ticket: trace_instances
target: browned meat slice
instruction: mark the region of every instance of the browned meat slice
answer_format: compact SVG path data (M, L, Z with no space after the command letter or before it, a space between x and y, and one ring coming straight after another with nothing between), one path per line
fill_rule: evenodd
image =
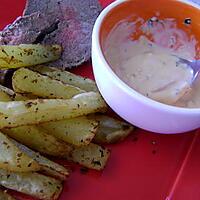
M49 23L43 15L37 12L27 16L19 17L11 24L5 27L3 31L0 32L0 44L3 45L7 45L7 44L12 45L24 43L30 44L28 43L34 43L37 39L41 37L42 34L46 31L46 32L51 29L55 26L55 24ZM5 86L10 86L11 84L11 79L13 70L0 70L0 84L7 85Z
M46 19L43 15L38 12L34 13L31 14L31 15L20 17L17 18L13 23L6 26L2 32L0 32L0 44L7 44L14 45L24 43L28 44L30 43L34 43L43 30L48 29L51 25Z
M94 23L101 10L101 6L97 0L33 0L28 0L27 3L26 8L24 12L24 16L19 18L12 24L6 27L0 34L0 43L7 44L32 43L55 44L61 44L64 50L61 59L52 64L52 65L65 68L66 67L71 67L79 65L86 61L90 58L91 46L91 36Z
M101 10L98 0L42 0L28 0L24 14L28 15L34 12L38 12L39 11L45 15L50 22L54 21L59 20L58 29L48 35L44 38L43 43L55 43L62 44L64 50L62 58L56 62L56 66L75 66L80 64L90 58L91 44L91 39L92 29L95 21Z

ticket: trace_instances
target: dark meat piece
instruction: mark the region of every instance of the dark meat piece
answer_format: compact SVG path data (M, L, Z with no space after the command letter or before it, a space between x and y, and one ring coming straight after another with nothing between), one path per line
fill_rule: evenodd
M38 12L39 11L45 15L50 22L59 20L58 29L48 35L44 38L43 43L48 44L54 43L61 44L64 50L62 58L54 63L58 66L75 66L80 64L90 58L91 46L91 39L92 29L95 21L101 10L98 0L42 0L28 0L24 14L28 15L34 12Z
M0 33L0 44L5 44L15 45L23 43L25 44L29 44L34 42L41 33L41 31L47 28L51 25L46 19L43 15L37 12L38 13L34 13L28 16L19 17L11 24L5 27L3 31L1 32Z
M32 43L55 44L61 44L64 50L61 59L51 64L51 65L61 67L63 68L76 66L86 61L90 58L91 46L91 38L93 26L95 21L101 10L101 7L98 0L34 0L28 0L24 14L25 16L17 19L13 24L6 27L0 34L0 43L7 44Z
M34 43L41 34L41 27L43 28L42 32L50 27L54 26L53 25L49 23L43 15L39 13L34 13L28 16L19 17L11 24L5 27L3 31L1 32L0 33L0 44L3 45L8 45L6 44L12 45L24 43L28 44L30 43ZM0 70L0 84L8 86L10 86L12 74L14 72L11 70Z

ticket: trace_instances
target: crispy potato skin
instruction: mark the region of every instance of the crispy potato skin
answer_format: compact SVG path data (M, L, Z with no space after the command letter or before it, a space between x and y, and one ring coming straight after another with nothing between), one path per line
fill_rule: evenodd
M16 45L18 46L12 45L13 46L5 45L0 45L0 69L9 69L13 68L26 67L44 63L56 60L60 57L62 49L59 45L49 45L31 44L24 44L20 45Z
M62 186L61 182L53 178L49 177L36 173L28 172L24 173L16 172L9 172L5 170L1 169L0 170L0 185L4 186L6 188L14 190L34 197L43 200L57 200L62 190Z
M66 84L68 84L79 88L88 92L92 91L97 92L98 92L98 89L95 82L92 80L91 79L82 77L74 74L70 72L58 69L59 68L50 67L43 65L39 65L37 66L31 67L32 70L37 72L43 75L45 75L55 80L58 80Z
M66 155L70 153L71 152L71 148L69 145L62 141L52 135L49 135L48 132L39 127L32 125L30 126L23 126L12 128L6 128L2 129L2 132L7 134L8 136L37 151L46 155L54 156L58 157Z
M19 68L13 75L12 80L12 84L15 92L18 93L27 94L35 96L42 98L57 99L67 99L71 98L76 95L82 93L86 92L84 91L79 88L72 85L62 83L61 81L51 79L50 77L46 76L44 76L38 73L33 71L26 68Z
M95 135L97 131L99 123L95 120L94 119L90 119L86 116L82 116L80 117L54 122L49 122L39 125L43 128L48 131L48 133L70 144L77 146L87 145L91 142Z
M35 161L24 153L14 144L13 144L11 140L1 132L0 133L0 168L5 169L10 171L21 172L25 172L36 171L40 170L40 165Z
M0 102L0 129L5 128L11 128L26 125L38 124L51 121L57 121L85 115L92 113L99 112L104 112L107 110L107 106L102 98L98 93L92 92L84 93L75 96L71 99L64 100L58 99L40 99L24 101Z
M107 162L110 155L110 150L107 149L96 144L90 143L89 145L85 146L78 147L74 148L70 158L67 158L70 160L74 162L84 166L91 169L99 170L103 170Z
M89 116L93 119L94 119L99 122L99 127L95 136L93 140L95 143L102 144L110 144L119 142L125 139L134 129L134 127L128 123L124 122L125 121L120 121L116 119L105 115L95 114L91 116Z
M43 156L39 153L32 150L18 142L14 140L11 141L22 151L22 152L26 154L31 158L37 162L40 166L41 167L40 171L42 171L42 173L50 176L60 180L67 180L65 179L69 176L69 172L70 170L50 160Z

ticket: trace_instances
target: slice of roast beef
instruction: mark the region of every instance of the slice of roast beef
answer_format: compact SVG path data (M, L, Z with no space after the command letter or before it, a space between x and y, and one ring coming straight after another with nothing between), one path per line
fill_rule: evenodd
M43 31L43 30L48 29L51 25L46 19L43 15L38 12L34 13L31 14L31 15L20 17L17 18L13 23L6 26L3 31L0 32L0 44L2 44L7 45L7 44L11 45L15 45L23 43L27 44L34 43L38 37Z
M101 10L101 6L97 0L33 0L28 0L26 6L23 17L18 18L14 23L6 27L0 34L0 43L7 44L33 43L52 44L61 44L64 50L61 58L57 61L50 65L61 67L63 68L76 66L86 61L90 58L91 46L91 38L93 26L95 21Z
M58 25L58 29L44 37L42 43L47 44L55 43L60 44L63 46L64 51L61 59L55 62L54 65L59 66L66 66L70 67L72 66L76 66L89 59L91 51L91 36L94 23L99 14L101 10L101 7L98 1L99 0L39 0L27 0L27 4L24 13L26 15L28 15L38 11L44 14L49 22L59 21Z
M26 44L34 43L39 38L46 32L50 29L55 26L55 23L49 23L44 16L38 12L27 16L19 17L11 24L6 26L3 31L0 32L0 44L3 45L7 45L7 44L11 45L15 45L23 43ZM2 84L6 86L11 86L11 79L13 72L13 70L0 70L0 84Z

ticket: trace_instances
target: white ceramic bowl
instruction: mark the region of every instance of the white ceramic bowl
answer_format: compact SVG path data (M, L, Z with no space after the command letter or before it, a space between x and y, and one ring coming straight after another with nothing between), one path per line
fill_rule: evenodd
M110 107L120 116L132 124L143 129L154 132L161 133L167 133L169 134L186 132L200 127L200 109L195 109L181 108L167 105L157 102L146 97L131 88L122 81L118 77L112 70L106 60L102 51L101 44L101 37L100 37L102 25L107 16L113 13L115 8L121 4L128 1L124 0L118 0L113 3L103 10L96 22L94 28L92 38L92 57L93 69L96 82L99 89L103 97ZM199 9L200 9L196 4L189 3L185 1L181 1L191 5ZM134 0L131 1L134 3Z

